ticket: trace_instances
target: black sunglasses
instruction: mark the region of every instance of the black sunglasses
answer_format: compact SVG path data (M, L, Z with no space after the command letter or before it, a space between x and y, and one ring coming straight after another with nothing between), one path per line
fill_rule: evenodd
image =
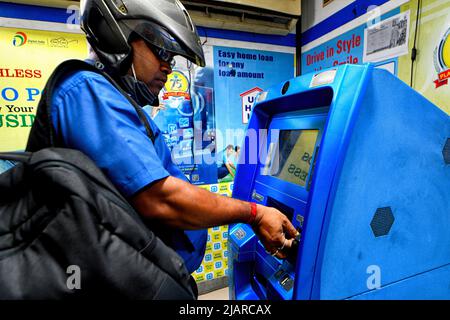
M165 62L169 64L172 69L175 65L174 55L173 53L162 48L159 48L150 44L146 42L147 45L157 57L160 60Z

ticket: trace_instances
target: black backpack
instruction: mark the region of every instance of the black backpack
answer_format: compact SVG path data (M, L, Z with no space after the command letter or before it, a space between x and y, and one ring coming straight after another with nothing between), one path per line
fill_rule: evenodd
M183 261L177 253L163 243L143 222L140 217L90 159L78 151L67 149L48 148L32 153L21 153L1 154L0 159L19 161L17 165L0 175L0 299L52 299L83 298L174 299L195 299L197 295L195 283L187 271Z
M133 106L140 121L144 127L148 138L154 143L156 137L142 107L128 94L123 90L117 81L102 69L96 68L102 64L92 65L86 62L79 60L67 60L60 64L52 74L47 82L40 99L35 120L31 129L27 144L26 151L34 152L42 149L51 147L66 148L62 138L56 133L52 125L53 121L51 112L53 92L54 88L64 79L74 72L83 71L93 72L101 75L127 99L129 103ZM185 262L187 268L191 273L198 268L203 260L207 239L207 230L197 230L187 233L180 229L168 228L160 225L152 231L166 244L181 254Z

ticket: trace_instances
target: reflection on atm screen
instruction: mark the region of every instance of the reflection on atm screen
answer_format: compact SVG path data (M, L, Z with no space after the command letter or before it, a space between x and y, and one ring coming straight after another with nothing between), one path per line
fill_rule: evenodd
M275 177L284 181L296 184L305 187L311 167L315 145L320 130L281 130L279 137L278 160L276 154L268 175Z

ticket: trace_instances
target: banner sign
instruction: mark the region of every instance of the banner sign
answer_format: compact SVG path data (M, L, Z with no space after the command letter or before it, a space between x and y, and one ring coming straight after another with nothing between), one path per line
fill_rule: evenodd
M366 22L359 25L352 22L339 28L339 36L335 30L324 36L313 43L306 45L302 50L302 74L315 72L335 66L348 63L357 64L368 62L374 63L376 67L385 69L397 76L447 113L450 114L450 87L449 83L450 71L450 1L434 0L421 2L420 16L417 20L417 1L409 1L393 10L387 12L380 17L368 12ZM415 37L418 55L412 68L411 50ZM416 32L416 20L419 24Z
M206 66L202 68L194 65L180 57L176 57L176 63L160 96L160 106L149 108L153 119L160 129L172 154L172 159L193 184L201 185L233 181L236 167L236 159L239 153L239 147L243 140L246 128L257 94L264 89L294 76L294 55L290 53L249 49L238 47L227 47L204 44Z
M434 0L422 1L422 5L418 27L417 38L417 44L418 56L411 69L411 49L408 55L403 56L399 58L399 78L406 82L407 84L411 84L411 77L413 88L448 114L450 114L450 87L449 83L450 75L450 1ZM415 35L415 29L417 9L417 1L412 1L401 8L402 12L411 11L411 22L410 43Z
M220 278L228 275L228 225L212 227L208 229L208 238L204 258L201 265L192 275L197 282L207 281ZM201 188L223 196L231 197L233 188L233 182L229 182L227 183L223 183L198 186Z
M37 107L43 87L56 66L64 60L75 58L85 59L87 55L87 44L84 35L78 34L10 28L0 28L0 74L0 151L10 151L21 150L25 148L29 132L34 120Z
M448 80L450 77L450 69L446 71L438 74L438 80L435 81L436 88L438 88L444 85L446 85L448 84Z
M161 131L170 150L174 161L192 184L199 185L217 183L217 167L210 150L210 146L213 142L211 135L214 130L214 106L213 99L214 85L212 81L212 68L208 66L204 68L196 66L177 55L175 66L159 96L160 106L149 108L152 118ZM208 57L208 50L204 55ZM211 161L204 161L206 157Z
M365 36L368 27L367 23L353 29L344 32L339 36L324 42L316 47L309 49L302 53L302 73L304 74L314 72L340 65L347 64L362 64L365 57L364 46L365 48ZM382 19L387 19L392 16L399 13L399 8L383 16ZM383 33L379 33L372 36L370 44L377 43L377 36ZM385 59L392 58L392 56L383 56ZM402 49L406 43L402 42ZM374 52L383 51L374 49ZM366 45L366 54L367 52L367 43ZM375 29L372 29L373 33Z
M294 55L289 53L216 46L214 48L214 73L216 114L218 151L229 145L240 146L243 136L238 134L244 132L250 116L254 98L258 92L266 89L271 86L282 82L294 77Z

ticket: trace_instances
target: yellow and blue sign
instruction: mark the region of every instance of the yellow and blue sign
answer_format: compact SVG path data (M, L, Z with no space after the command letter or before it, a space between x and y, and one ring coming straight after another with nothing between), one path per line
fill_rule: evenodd
M0 50L0 151L24 150L29 132L34 121L36 110L44 85L56 66L63 61L74 58L85 59L88 53L87 43L84 35L69 33L11 28L0 28L0 47L4 50Z
M198 282L220 278L228 275L228 225L210 228L208 231L208 239L204 259L200 267L193 274L194 279ZM211 192L231 197L233 187L233 183L221 183L217 184L198 186L201 188Z
M435 49L434 54L434 62L435 68L438 73L438 78L435 82L437 88L438 88L444 85L448 85L448 80L450 77L450 26L442 37L438 45Z
M345 64L363 64L364 44L364 31L367 27L366 22L355 28L342 33L338 36L322 43L319 45L310 49L306 50L302 54L302 74L320 71L332 67L336 67ZM400 9L396 9L382 16L381 20L387 19L401 12ZM397 66L397 59L392 59L392 60Z

